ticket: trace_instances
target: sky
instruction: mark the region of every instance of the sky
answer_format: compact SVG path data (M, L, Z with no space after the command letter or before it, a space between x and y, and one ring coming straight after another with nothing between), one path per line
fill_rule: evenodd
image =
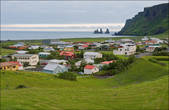
M117 31L121 29L124 25L127 18L128 19L134 17L137 13L144 10L144 7L148 7L159 4L169 2L166 0L162 0L164 1L68 1L14 1L2 1L1 4L1 29L2 31L6 30L11 31L27 31L25 30L34 31L46 30L49 31L70 31L74 30L81 31L90 31L97 28L101 27L105 28L109 28L114 31Z

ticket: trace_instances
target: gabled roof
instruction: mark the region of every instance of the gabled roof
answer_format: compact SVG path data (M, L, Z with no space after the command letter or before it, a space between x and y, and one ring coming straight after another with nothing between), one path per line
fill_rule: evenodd
M67 68L66 67L62 65L58 64L55 64L49 63L42 69L47 70L54 71L56 68L63 69Z
M7 62L2 62L4 63L0 63L0 67L7 66L15 66L19 64Z
M106 61L100 63L102 64L109 64L115 62L115 60L111 60L113 61Z
M92 65L87 65L83 68L88 69L94 69L96 67Z
M64 51L60 52L61 57L62 55L65 56L73 56L75 54L73 52Z
M16 64L19 66L21 66L23 65L18 62L14 61L10 61L7 63Z

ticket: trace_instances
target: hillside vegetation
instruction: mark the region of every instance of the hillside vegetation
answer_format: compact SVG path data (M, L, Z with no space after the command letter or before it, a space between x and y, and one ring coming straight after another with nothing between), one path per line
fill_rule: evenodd
M81 78L80 75L76 81L72 81L62 80L57 78L53 75L43 73L33 72L28 72L18 71L14 72L10 71L1 72L1 110L137 110L168 110L168 72L167 68L157 64L148 61L147 58L142 58L133 63L129 69L122 73L118 74L112 78L104 79L99 79L92 77ZM19 85L24 85L26 88L15 89Z
M169 8L169 3L164 3L166 4L162 4L151 7L145 8L143 12L139 12L136 16L131 19L129 19L127 20L125 25L120 32L117 33L120 35L140 35L138 36L147 35L155 35L167 32L169 29L168 25L169 19L168 20L169 15L168 6Z

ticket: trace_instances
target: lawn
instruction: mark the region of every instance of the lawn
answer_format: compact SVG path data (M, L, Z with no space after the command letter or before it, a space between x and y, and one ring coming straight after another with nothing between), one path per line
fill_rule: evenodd
M2 48L0 49L1 53L2 56L15 53L16 51L17 50L8 49L4 49Z
M152 63L145 59L138 59L129 69L122 73L118 74L112 78L104 79L97 79L93 77L84 78L80 78L76 81L72 81L62 80L57 78L52 75L43 73L33 72L25 72L21 71L13 72L9 71L5 72L1 72L1 110L168 110L168 76L167 69L159 65ZM15 89L19 85L24 85L28 88L19 89Z

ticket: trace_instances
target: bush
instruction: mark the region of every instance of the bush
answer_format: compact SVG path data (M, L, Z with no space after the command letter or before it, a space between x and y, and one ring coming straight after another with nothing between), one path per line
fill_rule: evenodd
M77 75L75 73L69 72L65 72L63 73L59 73L59 74L58 78L63 79L74 81L78 80L77 79Z
M158 61L159 60L153 59L155 58L151 58L148 60L154 63L160 64L162 66L166 66L166 64Z
M160 52L155 52L157 51L153 52L153 56L169 56L169 52L162 51Z
M16 88L16 89L27 88L25 85L18 85Z

